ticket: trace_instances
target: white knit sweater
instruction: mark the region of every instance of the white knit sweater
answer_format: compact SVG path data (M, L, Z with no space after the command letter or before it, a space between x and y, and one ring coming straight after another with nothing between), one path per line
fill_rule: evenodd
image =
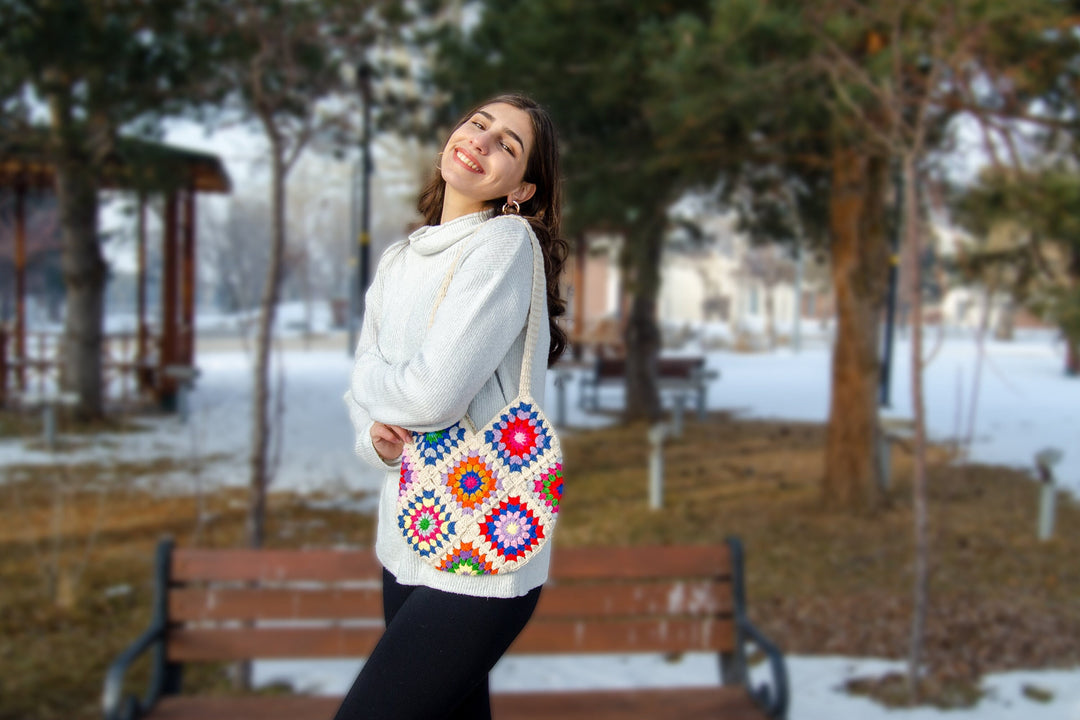
M412 552L398 527L396 513L400 461L384 463L374 449L369 433L373 420L401 426L413 431L437 431L458 422L467 413L477 428L485 424L518 394L532 281L532 244L527 231L518 219L493 216L487 211L464 216L439 226L426 226L385 250L366 298L365 314L349 388L344 397L356 434L355 452L366 462L387 471L380 498L376 551L381 562L404 585L424 585L455 593L486 597L515 597L541 585L547 579L551 542L518 571L503 575L471 576L446 573L432 568ZM542 407L550 336L545 302L532 366L531 395ZM456 258L457 265L432 321L431 310Z

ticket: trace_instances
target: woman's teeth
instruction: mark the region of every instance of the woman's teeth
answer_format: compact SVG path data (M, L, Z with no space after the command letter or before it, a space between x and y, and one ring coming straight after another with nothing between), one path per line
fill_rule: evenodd
M458 151L455 156L463 163L471 169L478 172L482 172L480 166L473 161L467 156L462 153L463 152Z

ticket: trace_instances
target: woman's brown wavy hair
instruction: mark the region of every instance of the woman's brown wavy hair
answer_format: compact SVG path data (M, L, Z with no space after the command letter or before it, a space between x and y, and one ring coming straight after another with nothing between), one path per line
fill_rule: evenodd
M521 204L521 215L528 220L536 235L543 253L551 339L548 356L548 366L553 365L564 352L567 345L566 333L557 322L557 318L565 314L566 304L559 294L559 281L568 252L568 244L560 234L561 212L561 190L558 143L554 125L545 109L530 98L517 94L506 94L491 98L465 114L455 126L454 131L469 120L480 109L490 104L504 103L525 111L532 120L534 140L524 175L524 181L535 184L536 189L532 197ZM445 181L437 170L432 179L419 195L417 206L427 225L440 224L445 190ZM507 197L490 199L489 204L499 216Z

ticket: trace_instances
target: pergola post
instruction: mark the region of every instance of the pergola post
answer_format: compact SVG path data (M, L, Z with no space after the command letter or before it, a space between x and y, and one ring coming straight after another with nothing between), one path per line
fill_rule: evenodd
M194 365L195 331L196 239L195 227L196 199L194 188L189 186L184 193L182 254L181 259L181 344L179 358L182 363L190 366Z
M575 257L573 285L574 289L573 310L573 324L575 340L572 345L572 357L576 360L581 360L583 351L584 333L585 274L585 265L587 257L585 237L583 233L578 235L575 245Z
M213 155L130 138L117 138L115 151L99 169L99 188L110 190L134 190L138 192L136 302L138 318L133 363L125 350L118 365L106 359L110 371L114 365L122 372L135 371L140 392L153 393L164 407L176 407L181 380L190 375L195 349L196 261L196 192L229 193L232 185L219 158ZM4 133L0 146L0 188L14 192L15 236L13 262L14 321L0 329L0 348L8 350L0 363L0 398L36 384L40 370L42 388L46 385L45 373L59 366L57 357L47 357L28 365L30 355L27 312L28 273L37 254L62 247L62 238L47 234L28 238L28 222L35 222L36 212L48 212L48 208L27 207L32 191L54 192L55 165L49 158L49 131L45 128L26 128L12 134ZM149 264L159 243L147 205L156 200L160 192L164 198L164 220L161 235L161 311L152 308ZM160 312L160 334L152 313Z
M177 212L177 194L175 190L171 190L166 193L164 219L162 294L161 304L162 308L161 334L157 380L160 401L167 407L171 407L175 395L176 381L165 373L165 368L178 362L178 314L177 310L179 271Z
M137 237L136 257L137 265L136 300L137 312L137 326L135 372L137 387L140 392L145 391L150 383L147 365L148 351L148 334L146 314L147 307L146 298L147 240L147 199L145 191L139 191L138 196Z
M16 376L17 385L20 393L26 390L26 310L25 306L27 245L26 228L26 203L27 185L24 178L20 178L15 185L15 227L14 250L15 276L15 355L17 359Z

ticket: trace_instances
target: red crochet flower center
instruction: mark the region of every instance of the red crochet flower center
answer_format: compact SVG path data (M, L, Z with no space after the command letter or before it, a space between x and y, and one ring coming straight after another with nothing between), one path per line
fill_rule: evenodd
M533 449L536 443L537 433L533 425L527 420L518 418L508 421L502 432L502 439L508 449L515 455L525 454Z

